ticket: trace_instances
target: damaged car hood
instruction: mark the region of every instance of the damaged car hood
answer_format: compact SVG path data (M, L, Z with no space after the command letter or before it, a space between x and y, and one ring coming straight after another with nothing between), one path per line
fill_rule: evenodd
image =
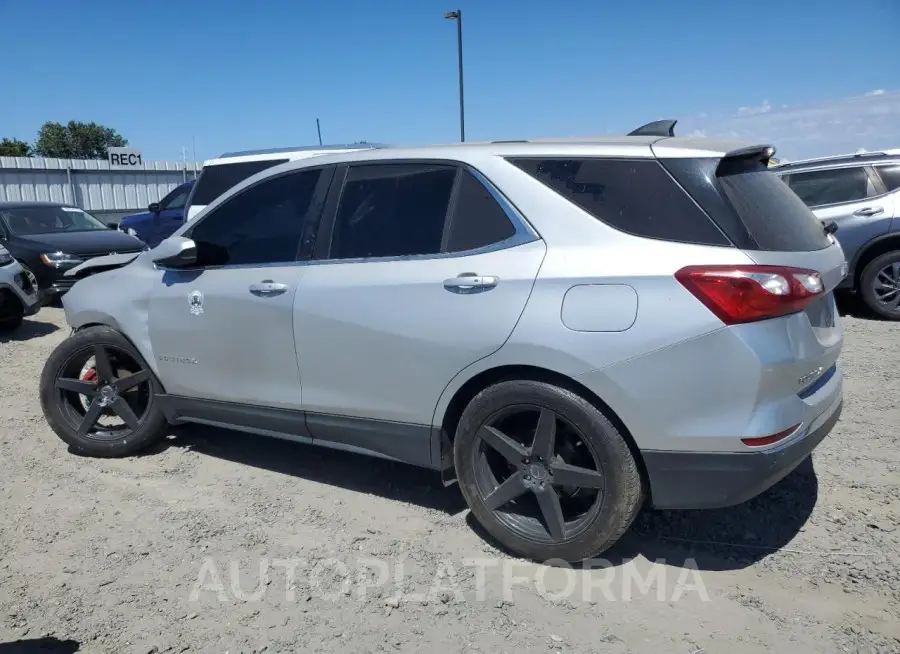
M85 271L93 269L103 269L105 270L122 267L136 259L143 252L133 252L135 253L116 254L106 255L93 258L74 267L65 272L63 276L70 277L75 276Z

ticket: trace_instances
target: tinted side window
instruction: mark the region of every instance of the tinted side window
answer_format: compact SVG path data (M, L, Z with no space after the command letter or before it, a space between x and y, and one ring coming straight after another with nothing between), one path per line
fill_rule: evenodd
M515 228L506 213L485 186L468 171L462 170L449 232L449 237L446 252L459 252L483 247L497 243L509 238L515 234Z
M889 192L900 189L900 164L894 164L892 165L878 166L876 169L885 186Z
M255 185L230 199L190 230L189 235L197 245L199 266L238 265L289 262L296 259L303 230L304 219L313 197L322 170L310 170L281 176Z
M237 184L261 171L288 161L288 159L275 159L273 160L254 161L213 165L204 167L197 182L193 197L191 201L192 205L204 206L210 204L217 198Z
M788 184L807 206L813 207L831 204L863 200L868 197L875 194L867 173L864 167L855 167L806 172L794 172L790 173Z
M513 159L511 162L596 218L617 229L638 236L672 241L714 245L729 245L728 240L709 218L674 181L656 160L636 160L593 158L566 159Z
M446 217L457 169L452 166L409 164L354 165L348 172L337 211L329 257L336 259L421 255L440 253Z
M184 187L175 190L165 197L160 203L160 210L168 210L183 209L186 203L190 191L190 187Z

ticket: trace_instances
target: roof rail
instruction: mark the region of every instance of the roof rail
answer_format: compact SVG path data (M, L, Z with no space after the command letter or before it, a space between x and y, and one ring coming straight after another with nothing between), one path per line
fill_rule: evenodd
M675 137L674 128L678 119L664 119L645 124L629 133L628 136L646 136Z
M887 149L876 151L858 151L854 153L827 156L793 160L779 164L781 165L812 164L822 162L853 161L859 159L896 156L900 155L900 149Z
M227 152L217 158L227 158L243 156L285 153L305 151L324 150L352 150L388 147L383 144L379 144L363 142L352 144L319 145L286 147Z

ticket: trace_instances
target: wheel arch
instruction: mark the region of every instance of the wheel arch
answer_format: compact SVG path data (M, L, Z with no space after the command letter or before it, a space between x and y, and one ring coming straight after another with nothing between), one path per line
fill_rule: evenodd
M116 331L129 342L153 373L165 393L165 388L160 378L156 360L148 343L145 345L132 337L113 316L102 312L93 311L89 312L80 312L77 318L70 319L69 323L72 328L73 333L82 331L91 327L107 327Z
M876 258L886 253L896 250L900 250L900 232L891 232L872 239L863 245L859 250L851 267L854 275L854 287L858 288L861 276L866 266Z
M637 464L642 480L649 492L649 480L642 455L632 434L618 414L606 401L586 386L570 376L548 368L534 365L501 365L479 371L459 386L448 401L440 415L436 412L433 430L439 435L437 456L445 483L455 478L452 463L453 458L452 451L456 428L465 408L476 395L489 386L505 381L524 380L543 382L567 389L585 399L604 414L621 434L629 448Z

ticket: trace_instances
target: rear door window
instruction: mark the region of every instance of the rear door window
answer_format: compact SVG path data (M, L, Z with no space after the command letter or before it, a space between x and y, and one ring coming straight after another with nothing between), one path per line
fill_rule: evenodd
M461 169L445 252L460 252L477 249L499 243L515 235L515 228L506 212L483 184L469 170Z
M210 204L217 198L236 185L248 178L266 169L290 161L286 158L274 159L229 163L205 166L202 171L197 183L190 201L192 206L204 206Z
M862 201L877 194L865 168L861 166L804 172L791 172L788 181L788 185L808 207L814 207L858 201Z
M457 171L456 166L423 164L373 164L352 166L348 171L338 208L331 241L330 259L343 259L427 255L441 253L444 231Z

